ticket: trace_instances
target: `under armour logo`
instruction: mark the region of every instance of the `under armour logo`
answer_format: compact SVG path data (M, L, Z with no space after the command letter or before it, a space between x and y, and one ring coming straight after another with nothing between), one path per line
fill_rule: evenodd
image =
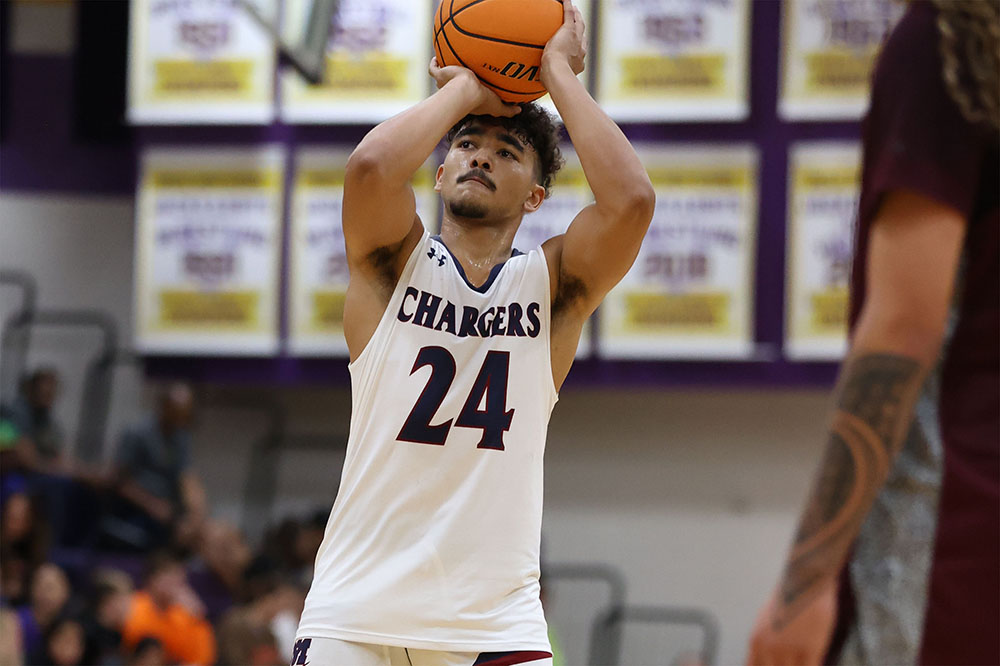
M311 643L312 638L305 638L297 641L294 646L292 660L291 658L290 666L308 666L307 653Z
M440 266L444 266L447 261L446 255L442 254L438 255L435 248L432 247L427 254L428 257L432 259L437 258L438 264Z

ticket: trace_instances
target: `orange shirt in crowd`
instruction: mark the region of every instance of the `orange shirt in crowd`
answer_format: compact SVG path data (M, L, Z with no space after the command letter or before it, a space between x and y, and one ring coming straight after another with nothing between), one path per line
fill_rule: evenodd
M162 644L168 659L183 664L195 664L209 666L216 662L216 644L212 626L207 621L192 614L181 605L175 604L164 611L155 604L148 593L140 591L133 595L130 611L122 631L124 645L131 650L142 638L149 636L158 639Z

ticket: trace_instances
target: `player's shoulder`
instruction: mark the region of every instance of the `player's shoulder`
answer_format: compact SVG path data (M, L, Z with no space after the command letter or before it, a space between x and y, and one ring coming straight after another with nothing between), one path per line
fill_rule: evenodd
M539 249L543 254L550 265L557 262L561 259L565 236L565 234L560 234L550 238L542 243Z

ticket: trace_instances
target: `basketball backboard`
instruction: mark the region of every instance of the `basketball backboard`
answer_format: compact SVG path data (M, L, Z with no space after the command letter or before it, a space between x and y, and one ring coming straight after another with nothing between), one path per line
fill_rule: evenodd
M311 83L317 84L322 81L326 60L326 48L333 19L341 0L295 0L306 5L305 11L297 14L305 18L294 25L281 26L279 20L273 20L262 12L254 0L237 0L240 4L271 36L277 46L281 57L290 64L305 78Z

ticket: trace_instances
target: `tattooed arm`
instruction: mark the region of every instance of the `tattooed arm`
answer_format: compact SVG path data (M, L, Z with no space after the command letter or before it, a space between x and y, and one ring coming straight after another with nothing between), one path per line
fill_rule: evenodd
M943 337L966 223L957 211L920 195L899 191L886 196L872 229L867 264L869 275L864 305L835 394L835 405L826 450L808 499L783 574L770 601L759 614L750 645L749 664L819 664L826 650L835 614L835 581L861 526L894 461L912 419L912 412L927 373L937 358Z

